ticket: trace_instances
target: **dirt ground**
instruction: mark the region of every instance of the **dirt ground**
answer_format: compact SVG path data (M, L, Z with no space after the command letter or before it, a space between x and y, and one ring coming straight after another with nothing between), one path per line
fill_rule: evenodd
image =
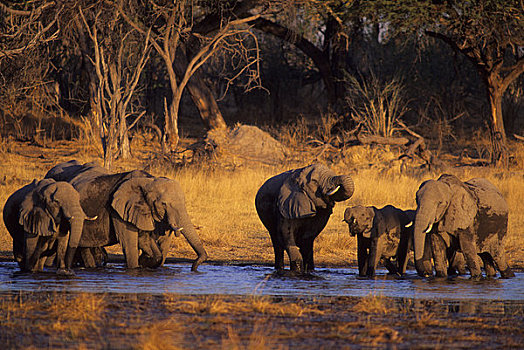
M504 304L500 302L446 302L435 300L392 299L372 296L363 298L344 297L300 298L249 296L216 296L117 294L65 294L32 292L28 293L0 294L0 341L6 349L40 348L63 349L284 349L292 348L311 349L349 349L372 348L404 349L497 348L521 348L524 343L524 303Z

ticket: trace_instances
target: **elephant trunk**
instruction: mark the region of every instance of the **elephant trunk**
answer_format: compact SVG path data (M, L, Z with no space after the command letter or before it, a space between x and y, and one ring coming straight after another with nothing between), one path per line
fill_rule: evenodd
M195 259L192 265L192 271L196 271L198 267L202 262L206 261L208 256L203 244L198 235L187 213L183 213L177 221L178 225L170 222L171 228L175 231L180 230L186 239L197 255L197 259Z
M70 270L72 267L74 257L76 250L79 245L82 234L84 221L86 217L83 211L79 205L72 213L69 219L70 227L70 234L65 259L65 266L66 270Z
M433 222L432 217L427 209L421 208L419 207L416 213L414 224L413 234L414 244L414 257L416 261L423 258L425 243L426 236L428 229L432 227Z

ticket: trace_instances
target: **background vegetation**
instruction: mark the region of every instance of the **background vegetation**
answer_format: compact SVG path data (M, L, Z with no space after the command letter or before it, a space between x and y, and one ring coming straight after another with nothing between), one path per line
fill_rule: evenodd
M27 1L1 1L0 33L0 202L19 187L42 175L56 163L73 158L101 163L115 171L139 168L179 179L185 187L190 213L214 259L237 259L272 260L269 240L253 209L253 197L264 180L278 172L319 160L341 172L354 174L357 191L352 199L336 207L334 218L316 242L317 257L336 264L354 260L353 243L339 219L347 204L414 206L414 193L422 181L446 171L455 173L463 179L484 175L501 188L511 206L509 252L515 261L523 249L520 242L524 220L520 205L524 151L518 136L524 134L524 72L522 2L517 0L469 2L439 1L240 0L164 1L117 0L56 2L47 0ZM254 124L273 134L289 151L285 163L266 162L249 164L232 153L227 159L217 154L195 151L194 145L213 132L238 124ZM363 136L406 140L406 146L366 145ZM405 150L421 139L428 156L417 158ZM0 232L3 251L9 251L10 241L2 225ZM178 246L175 254L184 254L185 246Z

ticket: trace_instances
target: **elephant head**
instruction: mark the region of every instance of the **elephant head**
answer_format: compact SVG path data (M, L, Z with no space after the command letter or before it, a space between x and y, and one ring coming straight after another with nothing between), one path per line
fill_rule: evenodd
M41 237L55 237L59 234L60 224L69 223L70 232L67 247L67 255L70 261L66 257L65 267L68 271L71 267L72 259L81 237L83 225L86 216L80 205L80 198L78 192L67 182L57 182L51 179L45 179L38 182L34 181L34 190L27 195L20 205L19 222L24 228L25 232L32 236ZM26 263L25 268L31 270L39 256L35 256L35 252L30 251L26 251ZM64 266L59 266L59 268L64 268Z
M198 257L193 263L192 270L196 270L198 266L207 259L207 254L199 237L187 213L184 194L180 185L177 181L171 179L154 177L134 177L122 183L114 194L111 205L122 220L132 224L140 231L145 231L152 235L156 231L170 231L181 232L195 251Z
M278 207L281 215L285 218L290 219L305 218L315 216L318 209L331 209L335 202L347 200L351 197L354 191L354 184L352 178L348 175L337 175L327 167L321 164L314 164L307 167L291 171L290 175L280 188L280 192L278 198Z
M439 233L449 246L450 235L456 235L458 230L463 230L473 225L478 209L475 198L465 185L459 179L452 175L444 174L437 180L430 180L423 182L416 194L417 208L414 223L414 246L415 260L417 261L421 259L423 255L426 236L432 229Z
M351 236L361 235L363 237L367 238L371 238L375 213L373 207L369 207L359 205L345 209L343 222L344 221L348 224L349 232Z

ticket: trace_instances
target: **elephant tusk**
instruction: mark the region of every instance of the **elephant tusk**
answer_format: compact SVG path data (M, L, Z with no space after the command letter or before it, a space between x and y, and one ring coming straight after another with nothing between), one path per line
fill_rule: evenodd
M404 226L407 228L408 228L412 226L413 225L413 221L410 221L409 223Z
M426 234L430 232L432 228L433 224L430 224L428 228L423 232L426 233Z
M184 227L181 227L177 228L171 231L174 233L175 237L180 237L180 233L182 232L183 228Z
M329 196L333 195L334 194L339 190L341 186L340 185L338 186L326 194Z
M93 217L86 217L85 220L91 221L95 221L98 217L99 216L95 216Z

